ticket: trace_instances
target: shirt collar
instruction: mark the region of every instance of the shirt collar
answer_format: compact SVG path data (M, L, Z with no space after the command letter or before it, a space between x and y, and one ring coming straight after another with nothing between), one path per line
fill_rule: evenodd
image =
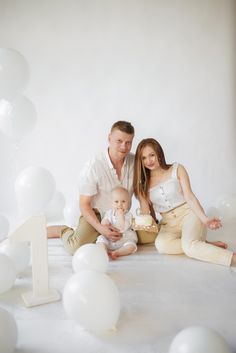
M105 156L108 163L110 169L115 169L112 163L108 152L108 147L105 152ZM124 160L124 162L122 168L122 170L125 166L127 162L127 159L128 155L127 155Z
M112 163L108 152L108 147L105 152L105 156L108 163L110 169L115 169Z

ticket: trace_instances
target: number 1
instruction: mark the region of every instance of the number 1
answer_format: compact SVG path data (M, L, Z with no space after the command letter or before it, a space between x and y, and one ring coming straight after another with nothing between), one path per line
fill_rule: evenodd
M48 270L48 250L47 241L46 224L46 220L45 216L33 216L15 230L9 237L10 242L29 241L31 244L32 272L32 280L33 290L22 294L23 299L26 306L29 307L43 304L55 301L60 300L60 294L54 289L49 289Z

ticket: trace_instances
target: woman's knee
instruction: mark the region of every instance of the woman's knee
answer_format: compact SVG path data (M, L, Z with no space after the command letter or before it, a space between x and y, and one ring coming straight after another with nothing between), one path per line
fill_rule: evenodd
M188 241L182 241L182 247L185 255L189 257L195 257L198 250L198 245L200 240L194 239L196 240L191 240L191 239Z
M170 246L169 241L162 239L157 237L155 241L155 246L158 252L162 254L168 254L170 249Z
M157 237L155 244L157 251L162 254L167 254L174 255L183 254L183 250L181 245L181 241L179 238L169 239L159 238Z

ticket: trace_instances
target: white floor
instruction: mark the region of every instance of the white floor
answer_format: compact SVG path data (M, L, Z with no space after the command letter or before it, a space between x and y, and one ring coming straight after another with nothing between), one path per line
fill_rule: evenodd
M205 263L182 256L173 256L159 255L153 246L141 246L136 254L118 259L109 263L108 273L115 282L120 292L122 308L116 332L110 332L104 335L96 336L75 325L73 321L67 319L61 301L32 308L26 308L22 302L21 293L31 288L31 271L30 267L16 283L12 290L0 296L0 305L8 310L14 315L17 322L19 332L16 353L73 353L77 352L90 353L152 353L167 353L171 341L178 331L190 325L200 325L212 328L219 332L226 340L234 353L236 352L236 267L231 268ZM64 250L59 239L50 239L48 243L49 247L49 264L50 286L57 289L62 293L64 285L72 273L71 258ZM236 251L236 239L235 224L225 228L223 233L218 231L213 236L219 240L227 240L230 248Z

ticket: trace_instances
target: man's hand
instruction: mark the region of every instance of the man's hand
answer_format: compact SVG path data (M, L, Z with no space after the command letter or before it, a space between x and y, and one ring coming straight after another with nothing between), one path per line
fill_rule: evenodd
M119 240L121 238L121 234L119 230L120 229L118 229L110 224L104 224L106 225L101 225L100 232L103 236L105 236L108 240L115 241Z

